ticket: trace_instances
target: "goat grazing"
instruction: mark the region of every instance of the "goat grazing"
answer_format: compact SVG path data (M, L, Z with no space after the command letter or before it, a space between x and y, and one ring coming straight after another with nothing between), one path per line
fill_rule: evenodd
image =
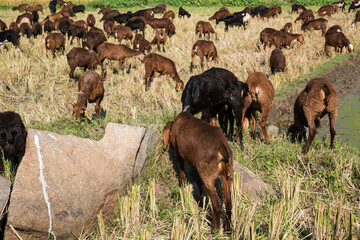
M82 42L82 47L85 48L85 46L88 47L89 50L93 50L97 52L98 50L97 51L98 46L99 46L107 40L102 30L94 30L92 31L91 29L95 29L95 27L93 27L89 30L91 31L87 32L83 35Z
M337 52L338 48L340 48L340 53L342 53L344 46L349 53L353 53L354 51L354 47L342 32L332 32L326 36L325 39L325 47L324 51L326 55L328 46L330 46L334 47L336 52Z
M234 175L233 164L233 155L231 149L220 128L212 126L205 122L192 116L191 114L184 112L179 114L175 120L167 123L163 131L164 148L166 149L169 141L174 148L179 162L180 176L180 186L184 186L186 175L184 169L184 160L195 166L197 173L195 178L201 195L202 193L202 183L204 184L206 191L210 198L213 208L213 230L220 230L220 218L222 206L221 200L217 193L215 186L215 181L220 175L222 178L226 214L224 230L226 232L230 231L231 225L231 212L232 208L231 189Z
M209 61L214 59L217 63L219 59L215 45L212 41L201 40L197 40L193 46L191 56L192 60L191 61L190 68L190 72L192 72L195 55L197 55L200 57L201 63L201 67L203 71L203 67L204 57L206 57L207 61L207 66L209 69L208 63Z
M171 17L172 21L175 17L175 15L174 11L167 11L169 12L165 12L163 16L163 18L169 18L170 19Z
M87 102L92 103L96 102L95 111L98 119L99 118L100 108L100 104L103 99L104 93L103 78L98 74L94 71L88 69L81 77L78 83L78 99L76 103L73 107L73 114L77 120L85 115L89 120L93 120L89 113L87 109Z
M25 153L27 132L24 125L20 115L16 113L11 111L1 112L0 113L0 158L5 157L3 158L8 159L13 163L18 165L21 161ZM3 161L1 161L0 166L0 171L4 171Z
M310 9L309 9L305 11L300 14L298 18L296 18L295 23L300 20L304 22L307 21L316 19L315 18L313 11Z
M133 37L133 35L132 31L129 27L121 25L118 25L114 27L112 31L114 33L114 37L118 39L120 44L122 44L121 43L123 39L132 41Z
M165 30L161 29L160 29L158 30L157 30L154 38L151 43L153 45L157 44L158 51L160 51L160 44L163 44L163 50L165 53L165 47L167 36L167 32Z
M283 32L293 33L293 28L292 23L286 23L282 29L279 30Z
M322 30L322 36L324 36L325 35L327 26L328 20L327 20L323 18L318 18L318 19L307 21L302 24L301 29L303 31L308 30L310 31L311 29L318 30Z
M285 70L286 63L286 59L284 55L283 54L280 49L277 48L273 50L270 57L270 66L272 74L276 73L277 72L284 72Z
M184 8L180 7L179 6L179 10L178 14L179 18L181 18L185 16L187 16L189 19L191 16L191 14L187 12Z
M249 90L247 94L244 98L244 105L243 109L242 118L251 116L253 124L253 130L252 134L255 138L256 116L256 111L261 111L261 116L259 121L261 128L261 134L260 139L266 141L264 142L269 142L269 137L267 132L266 127L267 118L270 112L272 106L272 102L274 98L274 89L272 84L270 80L266 78L265 74L258 72L250 73L246 82L249 86Z
M65 38L63 34L61 33L49 33L45 39L45 46L47 50L51 50L53 54L53 57L57 57L55 55L55 51L57 50L61 50L62 52L62 54L64 54L65 48Z
M133 48L134 50L138 49L144 53L146 51L144 50L150 51L152 48L151 43L143 37L144 36L140 34L136 34L133 43Z
M355 19L352 24L351 26L353 27L358 23L356 22L360 22L360 10L356 12Z
M302 44L304 43L304 36L301 34L293 34L285 32L277 31L272 35L272 39L271 39L273 46L274 44L276 48L285 47L291 47L292 49L291 43L295 40L296 40Z
M269 48L270 46L271 48L272 44L271 40L274 33L278 31L272 28L265 28L265 29L261 31L260 36L260 41L263 45L264 43L264 50L266 50L266 47L269 43Z
M98 63L97 60L97 55L93 50L89 50L81 48L72 48L68 54L67 55L67 61L69 66L71 70L70 69L69 77L72 78L74 77L74 72L77 66L78 67L84 67L84 73L87 69L94 70L95 70Z
M207 35L208 33L208 38L210 38L210 34L214 34L216 39L217 37L217 33L216 33L213 28L209 22L202 21L198 21L196 25L195 32L195 34L199 34L199 38L201 38L203 34L205 38L206 33Z
M176 90L178 91L183 90L184 86L183 82L180 78L177 72L175 64L172 60L163 56L153 53L151 53L145 56L143 61L145 64L145 74L144 79L145 91L147 91L150 86L152 81L153 81L154 75L155 72L159 72L162 75L168 75L173 78L176 83Z
M320 124L320 120L324 115L328 114L330 122L331 143L329 147L334 148L334 139L336 134L335 127L337 116L337 108L336 104L337 100L336 93L329 80L325 78L317 78L311 80L297 98L294 107L294 124L292 124L288 130L288 134L292 133L292 143L297 139L301 142L302 138L306 136L305 127L309 127L309 136L306 143L302 149L303 153L307 153L314 138L317 133L316 129Z

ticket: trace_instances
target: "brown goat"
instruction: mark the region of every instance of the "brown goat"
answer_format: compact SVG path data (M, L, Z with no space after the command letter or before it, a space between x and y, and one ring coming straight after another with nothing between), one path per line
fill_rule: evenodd
M297 19L296 18L295 23L300 20L304 22L307 21L316 19L315 18L313 11L310 9L307 10L301 13Z
M259 18L262 20L264 20L264 18L277 17L279 16L278 9L274 8L271 8L273 9L268 9L270 10L266 11L264 15Z
M242 115L243 123L245 115L247 118L251 117L253 124L253 130L252 135L255 136L255 132L256 124L255 120L256 118L256 111L260 111L262 113L259 121L261 128L262 132L260 137L261 141L265 139L265 143L269 141L269 137L266 128L266 124L268 116L272 107L272 102L274 98L274 89L271 81L266 78L265 74L258 72L254 72L249 75L246 82L249 87L249 91L245 97L243 101L244 101L244 106Z
M331 16L332 13L333 15L334 9L335 8L331 5L324 5L326 6L322 6L317 12L318 15L320 16L324 16L326 15Z
M144 14L144 18L148 20L150 20L154 18L154 11L151 9L147 10Z
M55 30L56 27L54 23L49 20L46 20L44 24L44 32L49 32L49 33Z
M62 54L64 54L65 48L65 38L63 34L61 33L49 33L45 39L45 46L47 50L51 50L53 54L53 57L55 57L55 50L61 50L62 52Z
M114 27L112 31L114 33L114 37L119 40L120 45L123 39L132 41L133 37L133 35L132 30L128 27L122 25L118 25Z
M160 4L156 6L153 8L153 11L156 13L163 13L167 11L167 5L165 4Z
M4 22L0 19L0 31L4 31L7 27L6 23Z
M162 19L156 19L146 20L146 23L152 27L153 29L162 28L166 29L167 33L169 37L169 38L173 35L175 34L175 26L171 20L166 18Z
M234 174L233 165L233 155L230 147L220 127L212 126L204 121L196 118L189 113L184 112L179 114L175 120L167 123L163 131L164 148L166 149L169 141L174 148L179 162L180 176L180 187L185 183L186 175L184 169L184 161L188 162L196 167L196 174L195 178L202 196L202 182L204 185L207 193L211 201L213 209L213 230L220 230L220 218L222 206L221 200L217 193L215 186L215 181L220 175L222 178L226 214L224 230L226 232L230 231L231 225L231 213L232 209L231 188L233 181Z
M30 39L31 33L31 29L29 24L27 23L24 23L20 24L20 33L22 36L26 35L28 39L29 37Z
M273 74L277 72L284 72L285 70L286 63L286 59L284 55L283 54L280 49L277 48L273 50L270 57L270 66L272 73Z
M98 63L101 64L102 72L103 76L107 75L103 66L103 61L106 59L114 60L118 60L119 62L119 69L122 69L122 66L125 59L133 57L138 57L141 61L145 58L143 57L145 56L143 52L134 50L124 45L119 45L111 43L105 42L98 47Z
M106 20L108 21L104 21L103 26L104 31L107 33L107 37L110 37L112 34L112 30L115 26L115 22L112 20Z
M174 11L169 11L165 13L164 14L162 18L166 18L170 19L171 17L172 21L175 17L175 15Z
M88 69L93 70L95 70L98 62L97 61L97 54L92 50L88 50L81 48L72 48L68 54L67 53L67 58L68 64L71 70L69 74L69 78L74 78L74 72L77 66L78 67L84 67L84 72Z
M352 24L352 28L353 27L358 23L356 22L360 22L360 10L356 12L355 19Z
M272 45L271 38L272 40L272 35L276 32L278 31L272 28L265 28L265 29L261 31L260 36L260 40L263 45L264 43L264 50L266 50L267 43L268 45L269 43L269 47L273 46Z
M327 32L325 33L325 37L333 32L342 32L342 30L341 26L337 25L333 25L332 27L328 28Z
M96 102L95 111L98 119L100 115L100 104L103 99L104 95L104 91L103 78L98 74L94 71L88 69L81 77L78 84L78 98L76 103L73 107L73 115L75 116L75 120L81 118L84 114L89 120L93 120L89 113L87 109L87 102L92 103Z
M331 143L329 147L334 148L334 139L336 134L335 127L337 116L337 101L336 92L327 78L317 78L311 80L297 98L294 107L294 124L292 124L288 130L288 134L292 133L292 143L297 139L301 142L302 138L306 136L305 127L309 127L309 136L306 143L302 149L303 153L307 153L317 132L316 128L319 126L321 118L328 114L330 122Z
M88 31L88 26L86 22L87 21L82 20L78 20L76 21L72 24L83 27L87 30L85 31Z
M216 12L214 12L216 13L207 20L214 20L225 17L233 15L227 10L220 10Z
M298 40L300 43L304 43L304 36L301 34L293 34L285 32L277 31L272 35L272 39L271 39L273 46L274 44L276 48L285 47L289 47L293 48L291 45L291 44L294 40Z
M145 64L145 74L144 79L145 91L147 91L149 87L149 86L153 80L155 71L160 73L162 75L168 75L173 78L176 82L176 90L181 91L179 90L183 90L184 86L183 82L180 78L177 72L176 67L174 63L171 59L165 57L154 53L149 53L151 54L146 55L143 61Z
M337 13L339 9L339 5L336 3L330 5L334 8L334 11L332 12Z
M35 5L30 7L26 9L26 12L32 12L39 11L43 14L44 14L43 11L43 6L39 4L37 5Z
M322 30L322 36L324 36L325 35L327 26L328 20L327 20L323 18L319 18L319 19L307 21L302 24L301 29L303 31L308 30L310 31L311 29L318 30Z
M153 45L157 44L158 51L160 51L160 44L163 44L163 50L165 53L165 47L167 36L167 32L162 29L158 29L160 30L157 30L154 38L151 43Z
M209 22L202 21L198 21L196 25L195 32L195 34L199 34L199 38L201 38L203 33L204 36L204 38L207 33L210 40L210 34L214 34L216 39L218 38L216 33L213 28Z
M113 18L120 14L121 13L117 10L111 10L108 12L104 13L102 19L101 17L100 22L102 21L113 20Z
M268 9L276 9L279 15L282 13L282 8L280 6L274 5L276 6L272 6Z
M228 8L224 6L225 7L221 7L218 11L224 11L222 10L229 11L229 9Z
M89 14L87 17L87 18L86 22L88 26L93 27L95 26L96 22L96 20L93 14Z
M145 39L143 35L141 34L136 34L133 43L133 48L134 50L138 49L143 52L146 50L150 51L152 48L151 43Z
M53 23L54 23L60 20L60 18L64 17L66 16L61 13L56 13L51 15L50 15L41 22L43 24L48 20L52 22Z
M201 40L197 40L193 46L191 56L192 60L191 61L190 67L190 71L192 74L193 65L195 57L195 55L198 55L200 57L201 63L201 67L203 71L204 67L203 64L204 60L204 57L206 57L207 61L207 67L209 68L208 62L211 60L216 60L214 61L218 62L219 58L217 54L217 50L213 42L211 41Z
M340 53L342 53L344 46L349 53L353 53L354 51L354 47L342 32L332 32L325 37L325 47L324 51L326 55L328 46L330 46L334 47L336 52L337 52L338 48L340 48Z
M30 7L29 4L20 4L22 5L14 6L12 9L13 11L18 10L19 12L23 12L24 11Z
M86 32L83 37L82 40L82 47L85 48L85 46L88 47L89 50L93 50L97 52L97 47L99 46L107 40L102 30L98 29L94 28L96 27L92 27L89 32ZM96 30L91 31L93 30L91 29L96 29Z
M279 30L283 32L293 33L293 28L292 23L286 23L282 29Z
M17 23L15 22L11 22L9 25L9 30L11 30L11 29L18 33L20 33L20 29Z
M112 10L110 9L112 8L107 7L100 9L98 12L98 14L103 14L104 15Z

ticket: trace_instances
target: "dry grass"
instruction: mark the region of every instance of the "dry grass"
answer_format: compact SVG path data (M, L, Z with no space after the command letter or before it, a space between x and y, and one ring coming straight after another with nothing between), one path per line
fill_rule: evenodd
M11 46L1 51L2 64L0 68L3 80L0 86L0 110L15 110L20 113L28 127L34 121L47 122L66 117L71 118L71 105L76 102L77 94L77 82L68 80L69 69L65 55L59 55L55 59L46 57L44 42L45 35L35 39L21 38L22 53ZM129 74L124 72L114 73L118 71L118 63L106 60L108 74L105 84L105 96L101 106L106 112L106 120L122 119L126 122L142 125L147 125L151 123L163 123L159 118L181 108L181 93L177 93L174 89L175 85L173 80L165 77L156 78L149 91L145 93L143 83L144 67L139 60L130 60L125 63L127 70L131 62L133 67ZM219 40L214 41L221 59L218 64L211 62L210 66L222 67L231 70L241 81L245 81L249 73L256 71L271 73L268 63L271 51L258 49L260 31L266 27L282 28L286 22L293 22L296 16L285 12L278 18L262 21L257 18L253 19L247 30L232 28L225 33L223 24L216 25L212 23L219 36ZM305 33L305 41L303 45L296 43L293 49L282 50L287 59L286 72L269 77L276 90L328 60L323 54L324 39L319 31ZM174 22L177 28L177 34L168 40L166 48L167 52L162 54L174 60L180 76L186 83L190 77L189 69L191 48L197 38L194 33L195 23L199 20L205 20L213 13L214 8L203 9L201 14L194 13L190 19L183 19L175 18ZM353 44L358 48L359 33L356 28L349 27L355 14L347 14L342 12L330 17L328 26L341 23L345 33ZM16 19L17 12L8 11L0 11L0 18L8 24ZM146 33L147 39L151 40L154 35L153 29L147 28ZM199 59L196 59L194 74L200 74ZM66 46L66 53L78 44L71 46L67 41ZM296 23L294 33L300 33L300 24ZM86 14L78 14L78 19L86 19ZM79 76L83 70L77 69L75 74ZM148 121L144 121L148 116L154 116ZM96 26L102 28L102 23L98 22ZM114 38L110 38L109 42L116 42ZM98 20L101 16L94 14ZM331 56L336 55L332 49ZM90 105L91 113L94 109ZM230 9L234 11L239 9Z
M0 5L15 6L22 4L26 4L24 3L31 5L42 4L40 5L46 6L49 4L49 0L0 0ZM74 3L82 3L82 4L91 2L93 0L77 0L75 1L71 1Z

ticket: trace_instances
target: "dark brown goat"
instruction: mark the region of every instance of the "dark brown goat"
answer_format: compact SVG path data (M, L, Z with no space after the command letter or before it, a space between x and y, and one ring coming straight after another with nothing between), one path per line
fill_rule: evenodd
M272 28L265 28L265 29L261 31L260 36L260 40L263 45L264 43L264 50L266 50L267 43L268 45L269 43L269 47L273 46L272 45L271 38L272 40L272 36L276 31L277 33L277 30Z
M149 53L151 54L146 55L143 61L144 61L145 65L145 73L144 80L145 90L147 91L154 77L154 72L158 72L162 75L168 75L173 78L176 82L176 90L181 91L179 90L183 90L184 86L183 82L180 78L177 72L175 64L172 60L163 56L153 53Z
M340 53L342 53L344 46L349 53L353 53L354 51L354 47L342 32L332 32L325 37L325 47L324 51L326 55L328 46L330 46L334 47L336 52L337 52L338 48L340 48Z
M274 98L274 89L272 84L270 80L266 78L265 74L258 72L254 72L249 75L246 82L249 87L249 91L244 99L244 106L242 116L243 121L245 116L250 118L251 116L253 124L253 129L252 134L254 138L255 134L256 121L255 123L256 115L256 111L260 111L262 113L259 122L262 130L260 138L261 140L265 140L265 142L269 142L269 137L266 128L266 124L268 116L272 107L272 102Z
M333 25L332 27L328 28L327 32L325 33L325 37L333 32L342 32L342 30L341 26L337 25Z
M105 42L98 47L98 63L101 64L102 72L103 76L107 75L103 66L103 61L106 59L115 60L119 61L119 69L122 70L122 66L125 59L133 57L139 58L141 62L144 58L144 56L145 56L143 52L134 50L124 45L119 45L111 43Z
M30 7L26 9L26 12L32 12L39 11L43 14L44 14L43 11L43 6L39 4L37 5L35 5Z
M290 47L292 48L291 44L294 40L298 40L299 42L303 44L304 42L304 36L301 34L293 34L285 32L277 31L272 35L272 39L271 39L273 46L274 44L276 48L285 47Z
M328 20L327 20L323 18L319 18L319 19L307 21L302 24L301 29L303 31L308 30L310 31L311 29L318 30L322 30L322 36L324 36L325 35L327 26Z
M30 39L31 33L31 29L29 24L27 23L22 23L20 26L20 33L22 36L26 35L28 39L29 37Z
M61 33L49 33L45 39L45 46L47 50L51 50L53 54L53 57L55 57L55 50L61 50L62 52L62 54L64 54L65 48L65 38L63 34Z
M87 109L87 102L92 103L96 102L95 111L98 119L100 115L100 104L103 99L104 95L104 91L103 78L98 74L94 71L88 69L81 77L78 84L78 99L76 103L73 107L73 115L75 116L75 120L81 118L84 114L89 120L93 120L89 113Z
M216 33L213 28L209 22L202 21L198 21L196 25L195 32L195 34L199 34L199 38L203 37L201 36L207 34L208 34L208 38L210 39L210 34L214 34L216 39L217 37L217 33Z
M145 50L150 51L152 47L150 42L144 38L145 37L141 34L136 34L133 43L133 48L134 50L138 49L143 52L145 52Z
M217 54L217 50L213 42L211 41L201 40L197 40L193 46L191 56L192 60L191 61L190 68L190 72L192 72L195 55L197 55L200 57L201 63L201 67L203 71L204 67L203 65L204 59L205 56L207 60L207 66L209 69L209 65L208 64L210 60L215 60L217 63L219 59L219 57Z
M153 28L153 29L162 28L166 29L168 36L170 37L175 34L175 27L173 23L170 19L164 18L166 19L154 19L148 20L145 22Z
M73 23L75 25L84 27L86 30L87 31L88 31L88 27L87 23L83 20L78 20Z
M96 20L93 14L89 14L87 17L87 20L86 21L88 26L93 27L95 26L96 22Z
M297 19L296 18L295 23L300 20L304 22L307 21L316 19L315 18L313 11L310 9L307 10L301 13Z
M154 18L154 11L151 9L147 10L144 14L144 18L148 20L150 20Z
M207 193L211 201L213 209L213 230L220 230L220 220L222 204L215 187L215 180L221 176L223 187L226 212L224 231L226 232L230 231L231 225L231 213L232 209L231 188L234 176L233 163L233 156L232 151L221 129L222 128L212 126L204 121L196 118L190 114L184 112L179 114L175 120L167 123L163 131L164 148L166 148L169 141L174 148L179 162L180 176L180 187L185 183L186 175L184 169L184 161L188 162L196 167L196 176L195 178L201 194L202 194L202 184L204 184Z
M208 19L211 20L215 20L221 18L228 17L226 16L231 16L232 14L227 10L220 10L216 12L215 13L215 14Z
M31 32L31 34L35 37L33 38L37 38L38 35L42 35L42 25L39 23L35 23L32 25Z
M68 54L67 53L67 58L68 64L71 70L70 71L69 76L70 78L74 78L74 72L77 66L78 67L84 67L84 72L88 69L93 70L95 70L98 62L97 61L97 54L92 50L88 50L81 48L72 48Z
M19 28L17 23L15 22L11 22L9 25L9 30L13 30L18 33L20 33L20 28Z
M82 26L74 25L74 24L70 26L68 30L68 41L71 36L71 39L70 44L73 44L73 41L76 36L78 38L78 42L80 45L80 39L82 39L86 32L86 29Z
M112 20L106 20L108 21L104 21L103 26L104 31L107 33L107 37L110 37L112 34L112 30L115 26L115 22Z
M99 46L107 40L104 34L100 29L92 31L92 29L95 29L95 27L92 27L89 32L86 32L83 37L82 42L82 47L85 48L85 46L88 47L89 50L93 50L97 52L97 47ZM99 30L101 31L98 31Z
M282 29L279 30L283 32L293 33L293 28L292 23L286 23Z
M167 36L167 34L165 30L161 29L160 29L158 30L157 30L154 38L151 43L153 45L157 44L158 51L160 51L160 44L163 44L163 50L165 53L165 47Z
M103 14L104 15L112 10L110 9L112 8L107 7L100 9L98 12L98 14Z
M99 20L101 21L114 20L112 19L121 13L117 10L111 10L108 12L104 13L102 18Z
M166 18L170 19L171 17L172 21L175 17L175 15L174 11L169 11L165 13L164 14L162 18Z
M356 22L360 22L360 10L356 12L355 19L352 24L352 28L353 27L358 23Z
M332 5L324 5L326 6L322 6L317 12L318 15L321 16L327 16L325 15L331 16L331 14L333 14L335 9L334 8Z
M133 35L132 30L128 27L122 25L118 25L114 27L112 31L114 33L114 37L118 39L120 44L122 44L121 43L123 39L132 41L133 37Z
M11 9L14 11L18 10L19 12L23 12L24 11L30 7L29 4L20 4L22 5L15 6Z
M155 6L153 10L154 10L155 13L165 13L163 12L167 11L167 5L165 4L160 4L156 6Z
M3 22L0 18L0 31L2 31L6 30L7 26L5 22Z
M284 72L285 70L286 63L286 59L284 55L283 54L280 49L277 48L273 50L270 57L270 67L273 74L277 72Z
M259 18L262 20L264 20L264 18L277 17L279 16L278 9L274 8L271 8L273 9L268 9L270 10L266 11L264 15Z
M332 86L329 80L325 78L317 78L311 80L297 98L294 107L294 124L292 124L288 130L288 134L292 133L292 143L297 139L301 142L302 138L306 136L305 127L309 127L309 136L306 143L302 149L303 153L308 152L311 144L317 132L316 128L319 126L321 118L328 114L330 122L331 143L329 147L334 148L334 139L336 134L335 127L337 116L337 98L335 89Z
M20 163L25 153L26 148L26 144L27 132L25 128L24 124L19 114L13 112L7 111L9 112L0 112L0 158L4 157L6 159L10 160L16 167ZM3 160L0 163L0 172L4 171Z
M55 30L55 23L51 22L50 20L46 20L44 24L44 32L48 32L49 33Z

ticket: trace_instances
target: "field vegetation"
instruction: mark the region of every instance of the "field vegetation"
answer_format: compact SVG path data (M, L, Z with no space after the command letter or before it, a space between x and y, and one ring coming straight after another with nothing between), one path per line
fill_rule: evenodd
M178 188L177 165L169 154L163 153L161 143L156 146L148 160L147 167L140 178L128 187L128 194L120 198L113 217L105 218L100 214L96 228L77 237L81 239L88 235L95 239L219 239L227 238L242 239L360 239L359 199L360 177L359 154L357 150L344 144L338 137L335 149L330 151L328 138L316 138L307 156L301 153L301 145L286 141L281 133L271 133L271 144L264 144L245 135L243 151L235 142L232 146L236 160L263 178L274 190L264 201L258 202L241 195L240 175L236 175L233 190L233 231L231 235L211 234L211 205L207 199L199 207L192 195L192 184L187 184L185 188ZM131 59L125 62L125 71L120 70L117 62L105 60L107 75L105 82L105 95L102 104L101 118L96 120L94 106L88 105L89 110L95 120L75 121L71 114L72 106L77 100L77 82L83 71L79 69L75 70L76 80L70 80L66 56L58 53L56 58L46 57L44 35L35 39L22 37L20 41L21 51L9 45L0 50L1 60L0 111L13 110L20 114L27 127L92 138L97 140L102 137L106 124L110 121L148 127L153 131L160 134L165 123L173 119L174 111L181 111L181 92L175 92L175 81L166 77L156 77L149 91L144 92L143 77L145 72L143 64L138 59ZM246 81L248 74L257 71L270 74L269 60L272 48L264 51L259 39L260 31L268 26L279 30L287 22L294 22L298 14L289 14L290 8L285 6L281 17L262 21L255 17L246 30L231 27L228 32L224 32L224 25L211 22L220 39L213 39L220 58L219 63L210 62L210 67L217 66L230 70L242 81ZM289 86L305 75L313 77L319 67L328 68L330 58L336 58L335 62L350 57L348 53L340 56L331 48L330 57L324 55L324 40L320 31L304 32L305 44L295 43L293 49L283 49L287 61L286 72L270 76L276 92L286 93ZM206 20L217 10L218 6L202 8L187 7L193 17L183 19L175 18L176 34L167 41L166 53L159 53L174 60L181 79L186 83L191 75L189 71L192 46L198 38L195 34L195 23L200 20ZM340 12L328 18L328 27L339 23L358 53L360 32L350 26L355 14ZM1 10L0 18L8 24L16 19L18 12ZM197 58L193 75L201 73L200 62ZM146 38L151 41L155 31L146 28ZM66 53L79 44L76 40L73 46L67 40ZM97 26L102 29L101 16L91 11L96 16ZM300 23L295 23L293 33L300 33ZM87 15L79 13L76 19L86 19ZM231 7L230 11L240 11L244 7ZM123 12L140 8L118 9ZM112 36L109 42L117 42ZM177 8L169 7L176 12Z

